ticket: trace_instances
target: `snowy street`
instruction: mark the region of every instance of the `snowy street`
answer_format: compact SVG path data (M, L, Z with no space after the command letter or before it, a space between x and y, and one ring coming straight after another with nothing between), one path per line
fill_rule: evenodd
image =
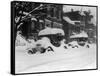
M15 69L16 67L15 71L16 69L16 73L28 73L41 72L56 71L72 70L87 69L95 69L96 67L96 46L95 44L91 44L91 47L89 48L82 47L78 48L71 48L64 50L63 50L59 48L55 49L54 47L55 51L56 52L49 51L51 52L47 52L43 54L36 53L36 54L29 55L27 52L27 51L21 49L25 49L25 47L24 46L20 46L16 47L15 56L16 62L15 62L16 64Z
M96 16L96 7L78 6L74 5L74 6L69 5L65 5L61 4L62 5L54 4L39 3L29 2L30 3L26 2L22 3L18 2L15 2L14 8L16 8L15 12L14 13L14 29L15 30L14 34L14 38L15 42L14 41L15 47L14 45L15 50L13 50L15 54L15 63L14 67L15 71L16 74L25 73L32 73L43 72L62 71L80 70L89 69L96 69L97 67L96 63L97 47L97 28L96 21L97 23Z

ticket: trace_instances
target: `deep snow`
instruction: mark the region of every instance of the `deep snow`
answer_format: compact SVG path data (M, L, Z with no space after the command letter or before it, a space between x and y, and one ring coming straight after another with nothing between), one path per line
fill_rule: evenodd
M57 48L53 47L53 48L55 52L49 51L51 52L47 52L43 54L41 54L37 52L36 54L30 55L27 53L26 46L17 46L15 50L15 58L16 62L15 60L16 73L26 73L41 72L56 71L71 70L87 69L92 69L96 68L96 46L95 44L91 44L91 47L89 48L84 47L74 48L70 48L66 49L62 48L63 44L61 47Z

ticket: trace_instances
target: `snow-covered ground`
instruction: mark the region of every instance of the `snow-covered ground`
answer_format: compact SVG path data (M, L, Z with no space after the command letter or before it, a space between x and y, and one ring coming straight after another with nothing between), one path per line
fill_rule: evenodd
M15 66L16 70L15 68L16 73L28 73L41 72L56 71L72 70L88 69L92 69L96 68L96 46L95 44L91 44L91 47L89 48L84 47L76 48L72 48L66 49L62 48L62 46L58 48L53 48L55 52L50 51L43 54L38 53L30 55L29 55L25 49L26 49L26 46L17 46L15 50Z

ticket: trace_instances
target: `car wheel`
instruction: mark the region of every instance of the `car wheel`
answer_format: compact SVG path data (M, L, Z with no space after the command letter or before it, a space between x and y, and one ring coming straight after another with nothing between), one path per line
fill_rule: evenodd
M45 53L46 51L46 49L42 48L41 49L40 53Z
M28 50L28 54L33 54L33 51L32 50Z
M88 45L85 47L89 48L91 46Z

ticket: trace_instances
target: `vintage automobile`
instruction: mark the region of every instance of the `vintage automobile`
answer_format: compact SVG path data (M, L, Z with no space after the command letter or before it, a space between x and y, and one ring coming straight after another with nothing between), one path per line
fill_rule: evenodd
M32 46L27 49L29 54L33 54L38 52L41 53L45 53L47 51L53 51L54 52L53 46L54 47L60 47L61 45L61 41L63 40L64 36L65 35L63 30L62 29L54 28L49 28L48 26L48 28L41 30L38 35L39 39L40 40L38 40L32 45L36 45L34 47ZM65 48L66 48L66 47L65 46Z
M73 48L84 47L85 47L89 48L90 46L88 42L88 36L83 30L81 33L70 36L70 37L72 40L73 41L67 44Z

